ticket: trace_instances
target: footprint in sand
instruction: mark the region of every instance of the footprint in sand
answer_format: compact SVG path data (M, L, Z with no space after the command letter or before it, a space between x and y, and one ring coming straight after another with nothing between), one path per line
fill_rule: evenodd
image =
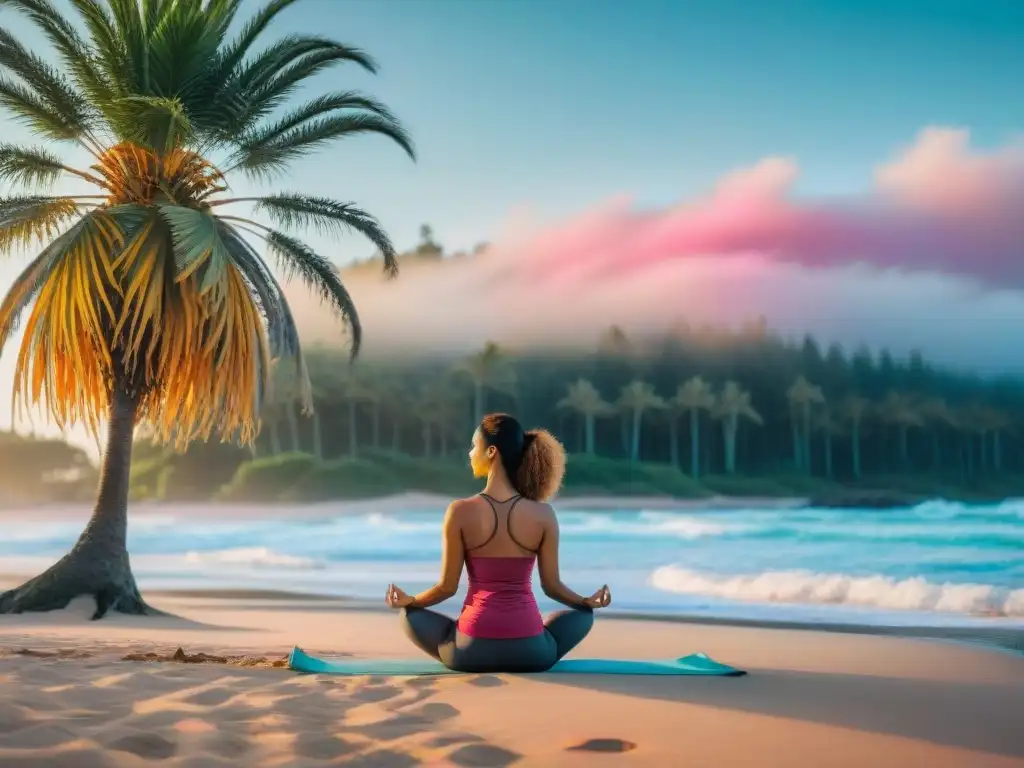
M469 744L454 751L448 755L448 760L456 766L471 766L485 768L500 768L514 764L521 759L522 755L496 746L485 744Z
M34 749L51 748L77 740L76 735L64 728L48 724L41 723L17 729L0 737L0 746L7 749Z
M171 757L177 752L177 745L158 734L150 733L138 733L128 735L108 744L111 750L128 752L148 760L163 760Z
M614 738L596 738L565 748L569 751L580 751L604 753L620 753L630 751L637 748L637 744L625 740Z
M436 723L456 717L461 713L458 709L448 704L447 703L429 703L415 709L406 710L406 713L413 716L422 718L428 722Z
M299 733L293 744L293 748L296 754L312 760L332 761L354 752L360 748L338 737L315 733Z

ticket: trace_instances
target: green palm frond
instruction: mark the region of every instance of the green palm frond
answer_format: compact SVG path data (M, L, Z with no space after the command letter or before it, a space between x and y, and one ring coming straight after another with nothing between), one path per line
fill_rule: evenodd
M273 123L258 127L247 133L247 140L254 145L267 145L303 124L331 113L343 110L361 110L378 115L387 120L397 123L396 119L384 105L378 101L358 92L350 91L322 96L292 111Z
M48 139L56 141L75 141L82 135L82 126L70 120L48 104L38 95L28 88L8 78L0 77L0 105L34 132Z
M0 181L16 186L32 188L49 187L65 172L66 168L59 157L41 148L26 148L0 142Z
M222 67L222 74L232 71L241 63L262 33L266 30L277 15L298 0L270 0L260 11L247 21L236 38L226 46L223 52ZM235 13L240 3L234 2L230 12Z
M403 127L394 121L376 113L331 116L309 121L264 141L248 137L241 140L238 149L229 161L229 171L239 169L252 175L271 175L282 172L292 162L320 148L327 143L344 137L365 133L374 133L389 137L403 149L411 159L415 159L415 149L412 141Z
M335 266L300 241L281 232L269 231L264 237L270 251L276 258L287 279L298 278L324 302L328 304L349 331L351 338L351 357L355 358L361 345L362 329L354 303L342 282Z
M70 84L66 78L40 58L30 52L7 30L0 28L0 67L19 78L50 110L60 115L65 124L78 126L81 132L86 132L94 117L94 111L84 97Z
M175 271L175 280L180 282L194 274L198 275L200 296L212 290L217 291L213 301L224 295L224 281L227 268L232 259L223 234L224 224L215 217L204 211L181 206L163 205L158 207L161 215L168 224L172 235Z
M326 198L293 194L279 194L260 198L255 206L257 213L264 213L278 226L284 229L312 228L323 234L334 234L346 231L354 231L364 236L374 244L383 256L385 271L390 275L397 274L398 266L395 248L376 218L349 203L342 203Z
M118 134L128 141L149 146L168 153L176 146L188 146L193 136L192 124L180 99L142 96L129 96L116 101L109 112L117 114Z

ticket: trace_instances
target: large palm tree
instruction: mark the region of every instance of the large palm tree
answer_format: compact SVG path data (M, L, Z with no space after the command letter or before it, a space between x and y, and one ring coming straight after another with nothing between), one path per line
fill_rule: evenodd
M670 429L672 444L673 463L678 466L677 414L688 413L689 417L691 472L691 476L695 478L699 477L700 419L701 411L711 411L715 403L715 397L710 385L699 376L694 376L679 386L675 395L669 402L669 407L675 412L670 415Z
M727 474L736 474L736 438L741 417L747 419L758 425L763 424L763 420L759 413L752 406L750 393L744 390L735 381L727 381L724 386L722 392L717 396L713 411L715 417L722 420L725 457L725 470Z
M634 380L623 387L617 405L619 409L629 420L630 429L629 456L632 461L638 461L640 457L641 435L643 417L648 411L665 408L665 401L657 395L652 385L640 380Z
M291 35L262 48L257 45L293 0L271 0L241 27L233 24L243 0L76 0L78 27L49 0L0 0L0 9L21 12L55 50L60 70L27 48L4 27L0 27L0 107L49 145L74 149L89 165L83 169L45 146L0 145L0 179L24 193L0 198L0 251L42 244L0 305L0 346L7 341L31 305L15 373L15 394L21 402L44 403L59 427L80 421L96 434L105 420L108 439L93 516L71 551L44 573L0 597L0 612L56 609L83 593L96 597L96 619L110 610L143 614L150 610L137 590L126 548L128 482L134 426L147 421L159 438L181 445L209 436L253 441L272 358L301 360L297 330L280 285L247 236L254 236L287 275L300 277L330 305L350 331L352 354L357 353L362 333L353 303L332 263L295 237L294 229L355 230L381 250L386 271L397 270L393 245L375 219L351 204L294 192L235 199L225 195L236 173L263 180L285 171L291 162L340 138L365 132L385 135L412 155L412 143L399 122L376 99L351 91L328 93L284 112L285 103L310 77L346 61L373 72L377 65L364 51L317 36ZM49 193L62 178L81 185L81 194ZM233 204L248 204L251 216L232 215Z
M614 407L604 399L600 393L588 379L580 378L575 382L568 385L568 394L557 403L559 408L573 411L581 416L584 421L584 450L589 455L593 455L595 451L595 426L597 418L612 415L614 411Z

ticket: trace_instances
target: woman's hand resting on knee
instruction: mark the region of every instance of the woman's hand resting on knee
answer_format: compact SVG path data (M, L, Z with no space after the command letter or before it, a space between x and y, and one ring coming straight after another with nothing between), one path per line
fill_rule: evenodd
M393 584L389 584L386 595L386 604L393 609L399 609L404 608L410 605L414 602L414 598L406 593L400 588Z
M608 586L604 585L591 596L583 600L584 604L591 609L597 609L606 607L611 604L611 594Z

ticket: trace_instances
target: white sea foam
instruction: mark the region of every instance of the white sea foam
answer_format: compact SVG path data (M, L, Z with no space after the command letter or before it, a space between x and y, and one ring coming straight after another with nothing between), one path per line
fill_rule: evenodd
M650 585L661 591L755 602L850 605L895 610L913 610L1016 617L1024 616L1024 589L1009 590L989 585L976 584L932 583L921 578L895 579L879 576L858 577L842 574L801 571L771 571L753 574L724 575L701 573L676 566L665 566L654 571L649 580Z
M323 568L323 564L314 559L279 553L265 547L245 547L201 552L197 551L188 551L184 557L185 562L194 565L219 565L233 567L303 570Z

